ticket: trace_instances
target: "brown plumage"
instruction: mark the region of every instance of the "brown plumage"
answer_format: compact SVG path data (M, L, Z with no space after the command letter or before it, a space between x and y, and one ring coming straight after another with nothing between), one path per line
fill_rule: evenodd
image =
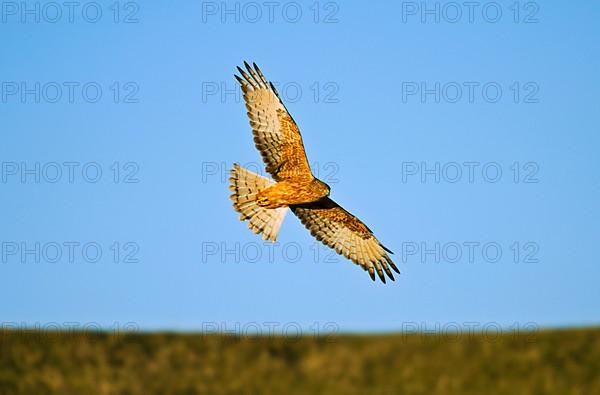
M367 226L328 197L330 192L329 186L312 175L298 127L281 100L273 84L268 82L255 63L252 67L244 62L246 69L237 68L241 76L234 75L241 85L255 144L261 155L266 166L266 170L273 178L274 182L235 164L231 172L230 184L231 196L235 210L240 213L240 220L249 220L249 228L256 233L262 233L264 239L275 241L288 207L300 220L315 238L362 267L375 281L375 272L385 284L385 274L394 281L391 269L400 272L389 257L390 251L379 242Z

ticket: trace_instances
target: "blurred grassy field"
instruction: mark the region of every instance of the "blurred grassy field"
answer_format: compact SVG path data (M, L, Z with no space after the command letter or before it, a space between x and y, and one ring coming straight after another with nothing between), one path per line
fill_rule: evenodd
M279 337L241 338L196 334L144 334L116 336L108 333L70 333L0 332L0 394L62 394L291 394L600 394L600 329L539 331L532 336L517 336L507 333L495 341L481 335L463 336L456 342L450 337L427 335L342 335L332 338L316 340L308 336L296 340Z

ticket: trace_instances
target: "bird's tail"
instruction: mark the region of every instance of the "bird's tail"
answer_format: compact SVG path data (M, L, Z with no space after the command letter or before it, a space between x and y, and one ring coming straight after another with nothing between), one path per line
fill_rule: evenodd
M259 192L274 184L274 182L268 179L250 171L240 166L236 163L231 171L230 184L229 188L233 193L231 196L234 208L240 215L240 221L249 220L248 226L254 233L258 234L262 233L263 239L268 240L275 241L288 209L287 207L269 209L259 206L257 200L257 196Z

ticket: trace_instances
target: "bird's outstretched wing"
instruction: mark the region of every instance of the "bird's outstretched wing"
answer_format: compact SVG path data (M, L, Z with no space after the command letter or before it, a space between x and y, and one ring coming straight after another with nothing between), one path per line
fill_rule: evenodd
M375 270L381 281L385 283L384 271L390 279L394 280L390 267L399 274L398 269L387 254L391 252L380 243L374 236L371 230L357 218L329 198L324 198L316 202L290 207L293 212L317 240L334 249L339 254L343 255L369 272L370 276L375 281Z
M244 62L246 70L238 67L241 77L235 74L235 77L241 85L249 119L253 132L255 145L260 152L267 170L277 182L286 179L300 177L313 178L298 127L281 100L273 84L267 81L260 70L254 63L252 68L248 63Z

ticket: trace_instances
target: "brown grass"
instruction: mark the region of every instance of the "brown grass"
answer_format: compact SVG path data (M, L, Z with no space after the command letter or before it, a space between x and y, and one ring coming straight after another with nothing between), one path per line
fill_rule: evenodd
M118 338L110 334L61 333L53 334L0 332L0 394L131 394L415 394L600 394L600 329L540 331L533 337L515 337L508 333L496 341L480 336L463 336L457 342L449 338L417 335L342 335L331 339L318 341L308 336L295 341L280 337L255 339L195 334L145 334L129 335Z

